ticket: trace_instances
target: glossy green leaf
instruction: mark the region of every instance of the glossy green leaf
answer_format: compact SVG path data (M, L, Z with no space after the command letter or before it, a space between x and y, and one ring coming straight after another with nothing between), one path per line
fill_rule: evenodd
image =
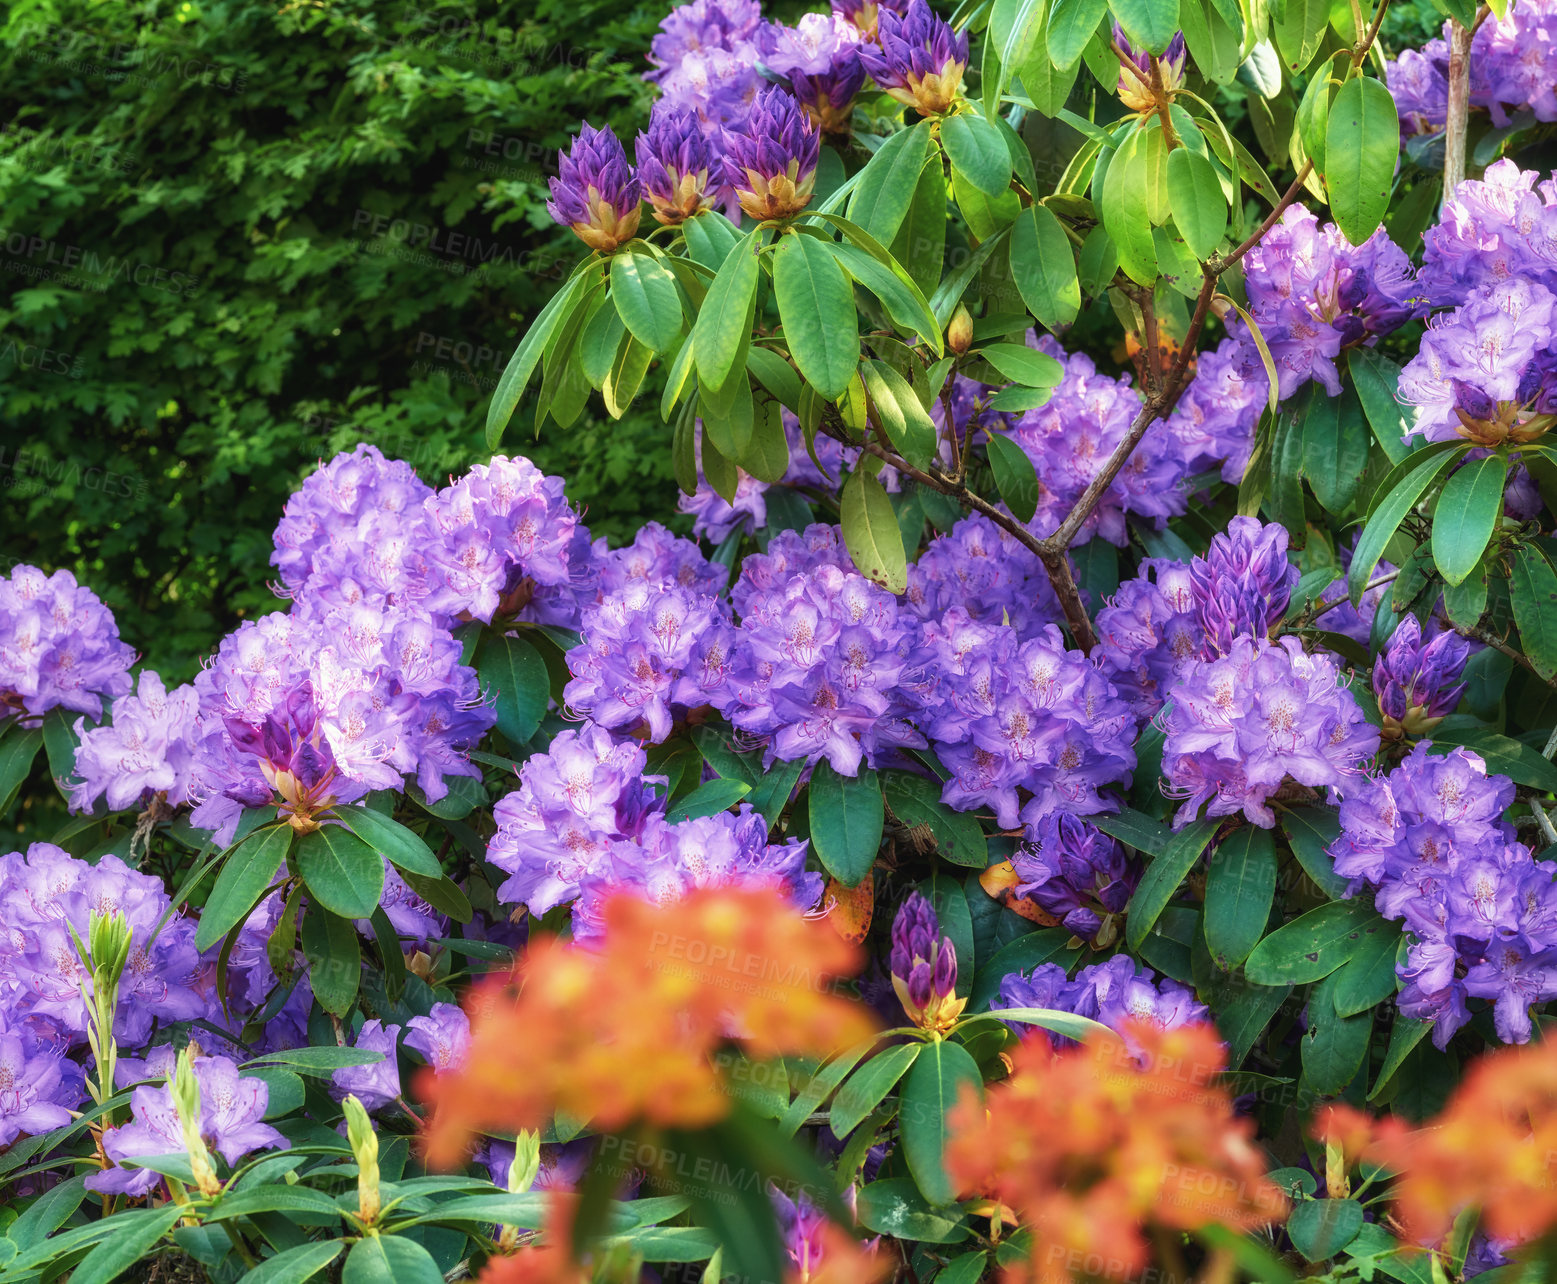
M384 860L374 848L340 825L326 825L297 839L293 857L296 868L307 887L310 897L325 908L347 919L368 918L382 897L384 881Z
M1508 465L1501 453L1495 453L1485 458L1467 462L1447 478L1435 507L1431 543L1433 559L1445 581L1451 585L1460 584L1478 564L1502 514L1504 489Z
M654 355L651 349L637 340L630 332L623 335L611 367L601 387L602 401L612 419L621 419L637 396Z
M0 815L5 811L9 802L29 774L39 749L43 746L42 729L15 726L0 734Z
M1327 396L1316 384L1302 426L1302 469L1321 504L1331 513L1344 513L1355 497L1367 468L1371 441L1361 404L1352 388L1344 387L1339 396Z
M1012 175L1011 156L1004 139L997 128L982 117L971 112L945 117L941 123L940 138L956 179L964 180L986 196L995 197L1009 191Z
M1009 264L1012 278L1025 304L1041 324L1053 331L1070 325L1080 312L1081 298L1075 255L1069 239L1055 214L1042 204L1033 204L1019 215L1010 233Z
M903 593L907 584L907 560L900 529L890 500L880 482L862 466L851 474L845 484L840 497L840 523L846 547L856 567L861 573L894 593Z
M572 277L545 306L525 334L506 367L489 404L485 428L486 444L489 450L496 448L548 344L570 315L587 282L593 278L587 269Z
M1469 748L1485 760L1489 774L1504 775L1516 783L1546 792L1557 791L1557 766L1543 756L1539 750L1518 740L1486 730L1477 730L1472 732L1446 733L1441 731L1434 739L1437 747L1446 750L1456 744Z
M1431 1033L1435 1024L1432 1020L1421 1020L1397 1017L1393 1024L1388 1048L1374 1084L1369 1093L1368 1100L1373 1101L1383 1094L1407 1057L1423 1039Z
M356 835L371 845L398 868L431 878L441 878L443 870L432 850L419 835L390 817L367 807L337 807L336 816Z
M1341 1015L1336 1008L1335 991L1339 974L1338 970L1325 977L1311 991L1305 1014L1306 1024L1300 1043L1303 1086L1314 1094L1331 1095L1340 1093L1354 1080L1366 1057L1371 1043L1373 1016L1371 1008L1352 1015ZM1391 932L1391 939L1398 939L1398 933Z
M1018 520L1024 523L1033 520L1039 497L1039 484L1034 464L1026 452L1005 433L993 431L986 434L989 461L1000 496Z
M926 1044L914 1042L887 1049L857 1069L836 1094L829 1114L829 1125L835 1137L843 1139L875 1109L909 1069Z
M938 435L936 427L911 384L892 366L878 360L866 360L859 369L875 413L876 422L883 430L894 448L910 463L921 468L928 466L936 450Z
M1334 973L1333 1001L1337 1013L1344 1017L1361 1013L1393 997L1397 989L1396 960L1401 938L1401 932L1380 931L1368 937L1350 960Z
M932 1205L949 1205L959 1193L943 1162L949 1130L948 1116L966 1090L982 1092L982 1077L971 1055L958 1042L942 1041L928 1044L915 1061L904 1082L899 1111L900 1135L907 1166L919 1189Z
M1151 860L1128 904L1127 940L1136 949L1173 897L1215 833L1219 823L1215 818L1193 822L1175 833L1160 854Z
M1219 968L1230 970L1244 961L1264 933L1274 900L1277 868L1272 831L1245 825L1223 840L1207 863L1204 920L1205 942Z
M884 808L881 781L874 771L862 765L857 777L841 776L825 759L816 766L808 788L811 843L827 872L847 887L857 886L869 872L880 848L884 825Z
M179 1205L170 1203L155 1209L134 1210L134 1215L122 1214L115 1221L116 1229L92 1249L70 1273L70 1279L79 1284L108 1284L148 1258L158 1243L185 1213Z
M1168 155L1166 178L1169 202L1174 223L1191 252L1199 259L1205 259L1216 249L1226 232L1228 217L1227 201L1214 169L1208 159L1186 146L1176 148Z
M294 834L290 825L282 823L260 830L227 854L198 922L195 945L202 953L222 940L230 930L244 920L272 884L289 850Z
M419 1243L404 1236L379 1234L361 1239L351 1248L342 1271L341 1284L443 1284L443 1272L427 1249Z
M1510 582L1510 593L1523 651L1541 675L1548 680L1557 674L1557 576L1547 559L1534 548L1525 546L1514 558ZM1495 457L1482 462L1497 463Z
M889 136L861 171L848 208L848 217L883 244L890 244L902 226L918 189L918 178L932 152L931 122L927 120Z
M736 372L716 393L704 388L699 399L699 407L706 441L711 441L722 456L734 462L750 450L755 429L756 408L749 379L744 371Z
M1319 1263L1335 1257L1356 1237L1364 1223L1364 1208L1354 1199L1326 1198L1299 1202L1293 1209L1287 1224L1287 1232L1294 1245L1310 1262Z
M1367 937L1382 931L1399 932L1381 919L1371 906L1358 900L1328 903L1308 912L1263 939L1250 954L1245 965L1245 974L1254 984L1271 985L1300 984L1321 980L1350 959L1360 948Z
M1144 140L1144 130L1137 128L1119 148L1107 168L1100 197L1096 195L1097 183L1094 179L1095 198L1102 221L1118 253L1119 265L1132 280L1142 285L1154 284L1158 273L1149 206L1148 144Z
M531 644L521 638L487 635L476 650L475 663L484 693L494 699L498 728L516 747L525 744L537 731L550 701L550 679L544 660Z
M611 298L622 321L640 343L656 354L667 351L680 333L683 322L680 295L673 275L652 255L632 249L622 249L612 256L610 270Z
M1354 387L1376 439L1394 466L1408 456L1411 447L1403 439L1409 426L1408 411L1397 396L1400 367L1387 357L1367 348L1357 348L1348 353L1348 364Z
M1339 820L1335 809L1318 807L1291 808L1281 815L1281 824L1294 854L1305 873L1332 900L1343 899L1349 880L1334 873L1333 862L1327 851L1339 835Z
M1358 603L1386 547L1407 514L1456 457L1451 451L1433 455L1414 467L1388 495L1369 518L1358 540L1348 575L1348 591L1354 606Z
M719 778L706 782L667 808L667 818L671 823L710 816L726 811L746 797L751 791L751 786L743 779Z
M1048 52L1053 65L1060 70L1067 70L1075 64L1092 38L1108 9L1107 0L1056 0L1049 14L1047 33Z
M1328 28L1330 9L1327 0L1284 0L1280 14L1273 13L1271 33L1284 65L1291 74L1300 73L1306 69L1320 48Z
M288 1249L264 1261L244 1274L244 1284L303 1284L317 1275L334 1261L346 1246L343 1240L304 1243Z
M682 223L680 229L690 257L705 268L717 273L726 260L730 251L744 239L738 229L720 211L708 210Z
M1381 81L1360 75L1343 85L1331 106L1326 127L1326 184L1333 220L1354 246L1362 244L1380 226L1388 206L1400 146L1399 119L1393 97ZM1289 0L1290 7L1302 7L1317 0Z
M309 981L315 996L325 1011L343 1017L355 1000L362 972L361 950L355 925L349 920L315 906L308 909L303 918L300 941L309 969Z
M888 1178L865 1184L858 1193L858 1219L861 1226L870 1231L920 1243L935 1244L956 1243L968 1238L969 1230L963 1223L963 1214L959 1207L931 1207L910 1178Z
M750 340L749 318L754 308L760 272L756 254L759 232L755 229L730 250L708 292L693 328L692 339L699 381L705 389L721 389L744 356Z
M782 239L773 257L774 290L790 353L801 374L825 399L834 400L844 394L859 365L858 316L849 279L826 244L812 236L794 232Z
M1064 367L1052 356L1021 344L997 343L980 349L977 353L1005 378L1025 387L1040 388L1052 388L1058 386L1064 376Z
M1164 54L1170 41L1180 30L1180 0L1110 0L1110 7L1133 48L1142 49L1156 55Z
M953 864L982 870L989 864L987 844L982 828L973 814L953 810L941 801L940 783L907 771L892 770L882 773L882 785L886 804L900 823L912 827L924 827L929 830L940 856Z
M932 308L940 285L945 258L947 215L946 184L942 161L938 154L933 154L920 173L911 205L890 245L891 254L906 270L924 295L931 296Z

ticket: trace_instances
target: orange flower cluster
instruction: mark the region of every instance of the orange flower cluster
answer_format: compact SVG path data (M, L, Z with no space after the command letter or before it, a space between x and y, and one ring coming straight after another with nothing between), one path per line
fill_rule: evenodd
M869 1038L875 1028L864 1007L838 994L834 979L859 967L859 950L821 921L807 920L774 890L705 889L664 907L624 893L606 903L604 941L594 950L550 938L532 943L512 975L477 987L467 1004L472 1028L467 1060L458 1071L419 1077L418 1092L435 1107L426 1135L429 1162L442 1165L459 1163L474 1132L541 1128L557 1110L609 1132L639 1120L658 1126L700 1127L724 1117L731 1104L709 1055L733 1036L755 1061L792 1054L826 1055Z
M1368 1157L1399 1174L1394 1193L1398 1214L1411 1238L1424 1243L1441 1240L1462 1208L1480 1207L1483 1229L1496 1238L1525 1244L1557 1226L1557 1041L1497 1051L1477 1059L1439 1117L1417 1130L1392 1117L1378 1122Z
M1146 1225L1185 1231L1216 1224L1242 1231L1285 1219L1287 1201L1269 1180L1249 1122L1235 1118L1228 1092L1211 1081L1224 1067L1224 1050L1210 1026L1189 1026L1169 1031L1139 1020L1124 1030L1135 1055L1118 1038L1097 1034L1082 1046L1055 1053L1043 1036L1026 1038L1014 1055L1011 1079L989 1093L987 1108L968 1095L953 1113L948 1167L967 1193L991 1197L1032 1230L1032 1257L1004 1278L1058 1284L1084 1277L1129 1278L1147 1265Z

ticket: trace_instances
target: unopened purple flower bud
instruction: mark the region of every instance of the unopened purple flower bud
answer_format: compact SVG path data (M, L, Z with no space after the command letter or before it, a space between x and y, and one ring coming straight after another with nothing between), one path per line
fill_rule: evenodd
M811 199L820 152L820 135L816 125L797 100L776 85L763 90L754 101L750 117L740 130L726 130L723 136L725 179L745 212L755 220L788 219L802 211Z
M696 115L687 109L662 104L652 114L648 130L639 134L636 143L637 174L654 216L662 224L677 224L709 208L714 202L709 189L712 155Z
M953 1027L965 1004L965 1000L956 998L957 964L955 948L950 938L941 936L937 914L930 902L920 893L913 892L899 910L892 929L891 974L893 987L910 1019L922 1028L945 1033Z
M1470 642L1453 632L1443 632L1424 644L1420 625L1414 616L1407 615L1397 627L1383 653L1377 659L1373 673L1373 686L1382 713L1386 735L1393 739L1429 734L1458 703L1467 685L1459 680L1470 655Z
M1215 536L1205 557L1194 559L1191 566L1192 590L1209 649L1225 655L1237 636L1266 639L1272 626L1283 619L1300 571L1287 560L1288 533L1280 524L1262 525L1255 517L1233 517L1226 533Z
M1183 33L1175 34L1162 55L1155 57L1147 51L1134 49L1119 24L1113 26L1114 41L1129 59L1128 65L1121 65L1117 93L1122 103L1132 111L1148 114L1159 110L1158 90L1169 102L1183 86L1186 49ZM1158 65L1154 76L1154 62Z
M641 215L642 187L628 161L620 140L608 129L597 130L583 122L568 153L559 153L559 176L548 181L552 197L546 208L559 225L570 227L591 249L608 253L635 236Z
M925 0L912 0L904 16L889 12L880 14L877 33L879 48L861 46L860 59L875 82L892 97L911 106L924 115L944 115L956 101L968 60L968 38L955 32L948 23L933 13Z

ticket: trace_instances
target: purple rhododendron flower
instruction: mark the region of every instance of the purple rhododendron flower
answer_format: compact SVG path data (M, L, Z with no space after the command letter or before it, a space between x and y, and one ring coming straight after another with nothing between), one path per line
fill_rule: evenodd
M502 903L523 903L537 916L578 895L581 878L604 862L605 853L618 841L636 839L649 816L664 807L649 785L663 777L645 777L646 755L637 744L616 741L605 729L587 722L579 731L561 731L546 752L533 755L520 770L521 788L500 800L493 811L498 827L488 849L488 860L510 876L497 891Z
M1122 582L1113 599L1098 613L1095 622L1098 644L1092 658L1140 720L1150 719L1161 707L1166 693L1205 652L1205 633L1194 601L1190 566L1163 559L1144 559L1139 577Z
M1460 680L1470 655L1470 642L1448 630L1424 642L1421 626L1415 617L1408 614L1400 623L1375 663L1372 679L1386 731L1394 735L1427 735L1458 703L1467 686Z
M1153 55L1146 50L1137 50L1132 46L1117 20L1113 25L1113 41L1129 61L1129 66L1121 64L1116 90L1118 97L1129 110L1147 115L1158 110L1158 100L1153 88L1159 84L1170 100L1183 85L1187 49L1182 31L1174 35L1161 55Z
M1125 955L1115 955L1104 962L1083 967L1072 980L1059 964L1045 963L1028 973L1012 972L1001 981L995 1005L996 1010L1011 1008L1038 1008L1069 1012L1089 1018L1121 1033L1127 1019L1148 1020L1166 1030L1210 1020L1209 1012L1189 988L1165 976L1158 981L1155 972ZM1058 1049L1072 1041L1054 1032L1041 1032ZM1034 1027L1008 1022L1015 1031L1025 1033Z
M948 23L933 12L924 0L911 0L903 14L886 9L878 13L875 45L862 44L859 56L871 78L892 97L912 107L924 115L938 115L947 112L957 98L969 59L968 35L955 32Z
M20 1137L42 1134L69 1124L84 1092L84 1078L80 1067L66 1058L59 1048L48 1046L26 1028L10 1029L7 1017L0 1015L0 1147L8 1147Z
M76 721L75 730L79 740L74 769L80 782L71 792L71 810L89 813L98 799L105 797L110 810L119 811L138 805L149 795L160 794L169 805L176 807L189 800L197 733L198 695L193 685L182 685L168 693L159 675L148 669L140 673L136 693L123 695L113 701L111 725L88 729L83 718Z
M643 189L619 139L608 127L598 130L583 121L567 152L559 152L559 175L548 180L551 197L546 208L558 225L570 228L592 250L609 253L635 236L640 220Z
M934 538L909 568L905 604L912 613L926 622L943 618L953 607L961 608L972 620L990 624L1009 623L1024 640L1060 617L1059 607L1046 573L1036 555L983 514L973 513L959 520L951 530Z
M192 1061L194 1076L200 1090L200 1132L207 1146L221 1155L229 1165L235 1165L246 1154L259 1149L288 1148L291 1143L275 1129L261 1121L269 1103L268 1086L263 1079L241 1076L236 1064L226 1057L197 1055ZM170 1085L135 1089L131 1099L131 1122L104 1132L103 1151L116 1165L128 1160L187 1153ZM113 1167L87 1175L86 1188L102 1193L117 1193L137 1197L150 1193L164 1178L153 1170Z
M1198 474L1220 466L1223 481L1235 484L1241 481L1253 449L1256 427L1262 410L1268 401L1268 379L1262 363L1248 363L1242 345L1233 339L1224 339L1218 347L1198 354L1194 376L1163 425L1176 441L1188 475Z
M792 93L802 103L823 133L847 133L853 101L865 81L865 69L858 54L861 38L857 28L840 14L804 14L793 28L775 21L764 25L757 39L762 62L769 72L783 78Z
M901 15L906 12L910 0L831 0L832 13L850 23L865 40L873 41L877 38L880 13L888 11Z
M893 988L908 1015L916 1024L933 1029L943 1028L942 1013L954 1020L963 1005L954 1002L957 977L957 955L950 937L941 935L938 915L928 899L915 890L905 900L897 912L891 932L890 970Z
M1367 721L1331 658L1305 653L1298 638L1285 637L1274 643L1239 635L1224 655L1193 664L1168 694L1170 702L1160 719L1165 733L1162 767L1174 797L1184 800L1173 821L1177 829L1198 818L1203 804L1208 817L1243 814L1253 823L1268 829L1276 824L1269 802L1288 779L1311 788L1340 787L1358 776L1380 745L1379 731Z
M359 1050L382 1053L382 1060L365 1065L342 1067L331 1073L331 1091L338 1099L350 1094L356 1096L367 1111L376 1111L393 1102L402 1092L397 1057L397 1043L402 1027L396 1024L383 1025L378 1019L365 1021L351 1046Z
M16 566L9 577L0 577L0 715L25 714L30 723L58 706L95 718L101 717L104 698L123 696L131 689L128 670L136 655L121 639L114 616L91 590L78 584L71 572L60 570L51 575L25 564Z
M665 225L677 224L713 206L719 176L704 129L693 112L661 101L653 110L648 129L637 136L635 147L638 177L657 221Z
M802 211L811 199L820 152L820 133L814 120L794 97L777 87L766 88L755 97L749 117L740 128L727 130L722 141L724 181L745 213L755 220L788 219Z
M1140 864L1128 858L1116 840L1075 816L1056 813L1028 827L1027 842L1011 859L1019 882L1012 888L1014 895L1030 899L1077 936L1105 947L1113 943L1113 930L1103 934L1111 916L1122 913L1141 875Z
M405 1046L420 1054L437 1073L458 1069L465 1062L470 1038L469 1019L463 1010L454 1004L440 1002L434 1004L428 1014L412 1017L408 1022L404 1040Z
M1288 560L1288 532L1278 522L1263 526L1256 517L1233 517L1225 533L1215 535L1205 556L1193 558L1190 569L1192 592L1209 651L1226 654L1239 637L1264 639L1283 618L1301 573Z
M646 79L663 81L666 75L691 54L714 49L734 51L749 47L762 21L759 0L693 0L673 8L660 25L660 32L653 38L648 60L656 70L647 74Z

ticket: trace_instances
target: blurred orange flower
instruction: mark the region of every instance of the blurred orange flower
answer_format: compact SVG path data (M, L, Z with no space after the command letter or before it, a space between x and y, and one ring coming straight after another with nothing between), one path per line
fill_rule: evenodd
M1438 1118L1417 1130L1392 1117L1378 1122L1377 1141L1369 1155L1400 1175L1395 1188L1396 1209L1410 1237L1424 1243L1440 1241L1461 1209L1480 1206L1483 1228L1496 1239L1524 1244L1557 1226L1557 1041L1495 1051L1476 1060Z
M1181 1231L1217 1224L1243 1231L1284 1219L1288 1205L1279 1190L1266 1179L1264 1158L1252 1141L1252 1124L1234 1117L1231 1099L1212 1079L1224 1066L1224 1049L1210 1026L1194 1025L1167 1031L1141 1020L1124 1031L1136 1055L1117 1037L1099 1034L1081 1046L1055 1053L1044 1036L1026 1038L1014 1054L1011 1080L989 1092L987 1108L969 1094L954 1111L947 1165L966 1193L995 1198L1032 1230L1032 1256L1004 1278L1058 1284L1083 1277L1129 1278L1146 1267L1146 1225Z
M754 1061L790 1054L826 1055L869 1038L876 1028L865 1007L839 994L835 979L859 967L859 950L821 921L806 919L775 890L702 889L671 905L655 905L630 894L615 896L604 907L604 940L592 950L551 938L534 941L511 975L478 986L465 1004L472 1020L468 1058L459 1070L419 1076L417 1090L434 1108L425 1134L429 1163L447 1166L460 1162L475 1132L541 1128L557 1110L607 1132L641 1121L660 1126L702 1127L724 1117L731 1104L709 1055L726 1040L737 1040Z

